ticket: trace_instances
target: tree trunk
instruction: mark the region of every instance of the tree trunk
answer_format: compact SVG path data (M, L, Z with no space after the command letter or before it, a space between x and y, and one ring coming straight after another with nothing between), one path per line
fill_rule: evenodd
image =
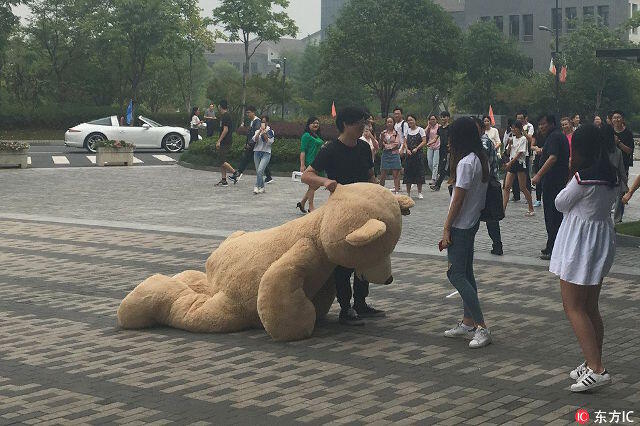
M240 120L243 122L245 116L246 100L246 94L247 76L249 69L249 63L250 59L249 54L249 41L247 36L244 40L245 56L245 62L243 66L242 75L242 105L241 109L242 113Z
M193 82L192 70L193 66L193 52L189 52L189 78L188 85L187 106L187 111L191 111L192 105Z

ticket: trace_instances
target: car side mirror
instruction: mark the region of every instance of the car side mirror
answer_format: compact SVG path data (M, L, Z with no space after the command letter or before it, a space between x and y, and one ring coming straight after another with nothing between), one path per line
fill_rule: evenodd
M152 127L148 124L146 123L142 125L143 128L147 130L148 130Z

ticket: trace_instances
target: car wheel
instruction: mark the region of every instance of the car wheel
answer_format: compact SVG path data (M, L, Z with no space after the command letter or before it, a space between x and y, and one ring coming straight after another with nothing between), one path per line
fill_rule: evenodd
M98 142L107 140L106 136L100 133L90 133L85 139L84 145L85 149L89 152L94 153L96 152L96 149L95 144Z
M162 143L162 147L166 152L173 153L181 152L184 148L185 144L184 138L180 134L176 133L169 133L163 138Z

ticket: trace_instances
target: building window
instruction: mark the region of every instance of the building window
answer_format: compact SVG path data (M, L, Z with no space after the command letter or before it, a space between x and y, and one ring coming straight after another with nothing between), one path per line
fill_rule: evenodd
M251 62L251 74L258 74L258 63L254 62Z
M552 11L552 28L555 32L555 30L559 30L559 32L562 32L562 9L557 9L553 8Z
M634 17L638 10L638 4L634 4L636 3L632 4L631 13L631 17ZM632 33L634 34L638 34L638 29L637 27L632 29Z
M533 41L534 26L533 23L533 15L529 14L530 15L524 15L522 16L523 26L523 32L524 30L523 39L525 41Z
M604 5L602 6L598 6L597 11L598 9L598 21L601 25L608 26L609 26L609 7L608 5Z
M520 36L520 20L519 22L520 16L518 15L510 15L509 18L509 35L514 38L518 40L519 40Z
M488 22L492 19L491 18L490 16L482 16L481 18L480 16L480 21L483 22Z
M595 13L594 10L594 6L586 6L584 7L583 8L583 19L590 18L588 17L593 17Z
M565 16L567 23L567 30L568 32L572 31L576 29L577 11L577 7L569 7L565 8Z
M494 16L494 21L497 28L498 28L500 32L504 32L504 27L503 16Z

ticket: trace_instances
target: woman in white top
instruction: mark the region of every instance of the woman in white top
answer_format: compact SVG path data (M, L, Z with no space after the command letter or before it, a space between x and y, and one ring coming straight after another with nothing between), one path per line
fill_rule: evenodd
M505 167L507 173L505 178L505 182L503 190L503 206L506 213L511 189L513 185L514 179L517 176L520 191L523 193L528 204L529 210L525 215L530 217L535 215L530 191L528 189L526 179L526 159L528 143L527 139L523 134L523 124L519 121L515 121L512 126L512 135L505 147L505 154L509 152L509 160Z
M275 135L273 131L268 124L270 118L266 115L261 116L261 127L255 133L253 139L255 143L254 152L254 161L256 172L256 186L254 189L254 194L261 194L265 192L264 172L268 165L271 157L271 150Z
M191 143L195 142L199 140L199 129L204 127L207 125L201 121L199 117L200 111L198 107L193 107L191 116L190 129L190 139Z
M497 154L500 159L501 155L501 151L502 152L501 148L502 144L499 133L498 129L492 126L492 122L490 117L484 115L483 121L485 128L485 133L493 143Z
M375 157L379 149L379 143L374 133L374 120L373 116L369 116L362 135L361 139L368 143L370 147L372 154L372 159L375 163Z
M450 267L447 273L449 280L458 291L463 301L463 319L457 326L444 332L445 337L470 339L469 348L481 348L491 343L491 336L484 319L478 296L477 284L474 277L473 268L474 244L476 234L478 230L481 211L485 205L489 174L489 166L475 121L468 116L457 120L453 123L450 133L451 178L449 182L454 185L447 218L444 224L443 237L440 245L441 249L447 248Z
M601 132L594 126L590 124L579 127L573 135L572 144L571 170L575 172L574 177L555 199L555 206L564 216L554 246L549 270L560 278L562 299L565 312L573 328L584 356L585 361L569 374L577 382L570 387L572 392L581 392L610 383L611 379L602 362L602 349L604 330L602 319L599 311L598 302L603 280L613 264L615 252L615 232L610 210L616 198L618 181L616 171L610 164Z

